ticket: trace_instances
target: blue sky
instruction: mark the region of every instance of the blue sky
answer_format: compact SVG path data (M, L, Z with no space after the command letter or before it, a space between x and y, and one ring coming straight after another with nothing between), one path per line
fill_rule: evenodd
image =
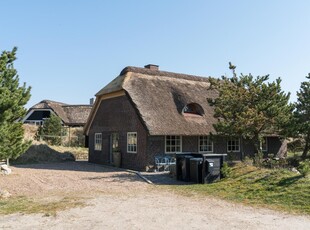
M310 69L310 1L268 0L253 1L239 0L232 1L170 0L145 1L139 0L122 1L94 0L52 0L12 0L1 1L0 40L0 50L11 50L14 45L18 47L17 59L15 66L18 70L21 83L25 82L32 87L32 95L27 108L44 99L48 99L73 104L87 104L90 98L119 74L125 66L143 66L150 63L159 65L161 70L205 76L218 77L231 74L228 68L229 60L238 67L236 72L246 74L251 73L255 76L270 74L270 80L282 77L282 89L292 93L291 100L296 101L296 92Z

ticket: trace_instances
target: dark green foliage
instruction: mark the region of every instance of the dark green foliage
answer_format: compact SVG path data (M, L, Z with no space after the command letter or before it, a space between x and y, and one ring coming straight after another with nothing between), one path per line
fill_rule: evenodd
M250 74L237 77L235 70L236 67L229 63L230 64L229 68L233 70L233 78L223 77L217 80L210 78L211 86L218 90L219 94L218 98L209 102L215 108L215 117L218 118L218 122L214 126L219 135L241 137L253 143L256 149L256 153L260 151L260 144L263 136L270 134L284 134L284 128L288 125L291 118L292 110L292 106L288 104L290 95L284 93L281 89L281 79L279 78L273 82L268 82L270 76L260 76L254 77Z
M232 174L232 168L230 167L229 166L227 162L224 162L222 167L221 169L221 173L223 177L223 178L227 178L231 176Z
M294 131L304 139L305 143L302 156L305 159L310 149L310 73L305 77L309 80L308 81L302 82L301 85L300 90L297 94L297 101L295 104L294 121L292 126Z
M298 171L300 172L303 177L305 177L310 174L310 162L309 160L305 160L305 161L300 162L298 167Z
M51 114L50 118L46 119L41 127L39 128L38 133L40 137L47 142L52 145L59 145L61 144L62 128L62 121L59 117L54 114Z
M266 168L274 169L278 169L283 168L281 169L287 168L291 166L287 160L288 159L282 158L267 158L263 160L260 166L262 166Z
M0 59L0 159L13 158L13 159L17 157L24 152L29 148L30 144L29 142L24 142L23 139L24 131L22 125L18 120L25 115L26 111L24 107L30 98L30 87L26 87L25 83L21 86L19 86L19 77L17 74L17 70L14 68L13 63L16 59L16 54L17 48L15 47L11 52L7 51L2 52Z

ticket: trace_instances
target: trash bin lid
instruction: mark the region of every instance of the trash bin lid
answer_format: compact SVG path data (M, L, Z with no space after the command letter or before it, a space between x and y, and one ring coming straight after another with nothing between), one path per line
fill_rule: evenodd
M185 155L184 158L193 158L193 156L189 155Z
M212 159L208 159L207 157L206 161L210 163L214 163L214 160Z
M194 157L189 160L191 161L202 161L204 159L200 158L194 158Z

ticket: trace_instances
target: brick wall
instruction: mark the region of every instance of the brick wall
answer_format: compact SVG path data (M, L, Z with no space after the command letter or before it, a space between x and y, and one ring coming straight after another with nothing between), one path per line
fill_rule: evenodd
M147 155L147 162L150 166L154 164L154 159L155 155L161 154L165 154L165 136L148 136ZM253 157L255 152L253 144L248 141L244 140L240 140L240 152L232 152L228 153L228 159L237 160L242 160L246 156ZM182 136L182 152L198 152L198 136ZM227 153L227 139L225 138L213 136L213 153L224 154L222 153ZM281 142L279 138L275 137L268 137L268 149L267 153L277 153L277 152L281 146Z
M107 99L102 101L98 109L95 117L89 131L89 161L95 163L110 164L110 137L112 133L119 133L119 145L122 157L122 167L137 170L145 170L146 160L147 158L145 154L146 153L147 133L134 107L127 96L128 95ZM137 132L137 153L127 153L127 132ZM94 151L94 133L102 133L102 151Z

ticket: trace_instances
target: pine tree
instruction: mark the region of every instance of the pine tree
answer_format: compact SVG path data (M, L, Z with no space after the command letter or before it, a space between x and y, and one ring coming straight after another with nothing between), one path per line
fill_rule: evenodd
M24 107L30 98L30 92L31 88L26 86L25 82L22 87L19 84L19 77L17 71L14 67L13 63L16 59L16 53L17 49L15 46L12 51L3 51L0 57L0 159L14 159L26 151L29 147L31 143L23 141L24 131L21 122L17 121L26 114L26 110Z
M302 82L301 85L299 92L297 92L297 102L295 103L295 107L296 109L294 113L295 122L294 123L294 127L298 134L302 136L305 141L305 144L304 149L302 154L302 158L306 158L308 151L309 153L310 147L310 73L305 77L309 80L308 81Z
M50 144L55 145L59 145L61 144L62 126L62 121L59 117L52 113L50 117L51 118L46 119L43 124L40 128L39 131L39 135L41 135L43 136L43 140L47 141Z
M274 82L268 83L269 76L257 76L255 79L251 74L247 75L242 74L238 78L235 70L236 66L229 63L229 67L233 72L233 77L231 78L222 76L222 79L217 79L217 80L210 78L211 86L218 90L219 96L217 99L208 101L210 104L214 106L215 116L219 120L214 126L219 135L228 136L241 137L252 142L254 144L256 152L260 153L260 144L264 136L268 134L280 134L284 133L284 127L290 122L292 111L292 106L288 104L290 94L285 94L281 89L281 79L279 78Z

